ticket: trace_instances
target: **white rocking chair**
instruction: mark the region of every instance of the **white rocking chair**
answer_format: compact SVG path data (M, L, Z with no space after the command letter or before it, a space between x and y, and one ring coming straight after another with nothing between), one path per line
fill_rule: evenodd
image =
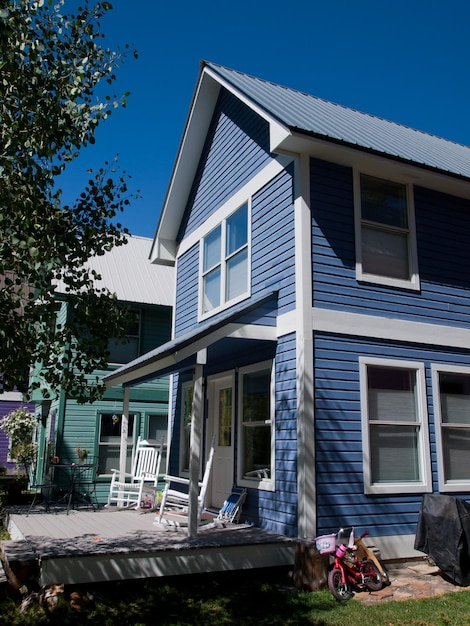
M124 481L120 479L121 475L120 471L115 469L111 470L113 473L106 507L110 507L113 502L120 508L149 508L153 507L155 494L158 483L162 453L162 444L158 445L153 445L139 437L136 447L133 467L131 473L124 473ZM149 502L144 501L147 495Z
M189 491L189 479L168 475L164 476L165 486L159 512L154 523L155 525L164 524L179 526L183 526L188 524ZM204 509L207 491L212 467L214 452L214 441L213 439L202 480L198 482L198 524L200 524ZM174 484L178 488L173 488Z

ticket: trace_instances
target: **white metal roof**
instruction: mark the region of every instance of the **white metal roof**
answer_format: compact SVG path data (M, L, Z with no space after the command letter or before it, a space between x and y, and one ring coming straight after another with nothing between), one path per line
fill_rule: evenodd
M174 269L169 266L158 265L150 263L149 256L152 240L153 239L129 235L127 238L128 244L114 247L108 252L101 256L95 256L88 261L87 267L94 270L101 276L102 280L96 282L96 287L107 287L111 292L115 293L120 301L142 304L149 304L167 306L173 306L174 286ZM64 284L59 282L56 292L65 293Z

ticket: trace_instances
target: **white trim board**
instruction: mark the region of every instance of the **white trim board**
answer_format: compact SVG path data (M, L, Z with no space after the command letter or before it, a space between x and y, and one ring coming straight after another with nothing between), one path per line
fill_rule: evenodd
M312 307L312 330L346 335L407 342L455 348L470 349L470 329L437 324L409 321L364 314L353 313Z

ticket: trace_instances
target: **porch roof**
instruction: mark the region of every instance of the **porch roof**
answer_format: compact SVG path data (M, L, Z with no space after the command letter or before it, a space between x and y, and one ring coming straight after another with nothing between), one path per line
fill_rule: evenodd
M130 362L105 376L104 381L108 387L118 385L131 386L178 371L192 367L196 361L197 353L222 340L229 339L238 341L249 340L277 342L277 331L275 315L266 315L270 312L277 312L277 291L271 290L264 292L257 297L241 304L206 322Z

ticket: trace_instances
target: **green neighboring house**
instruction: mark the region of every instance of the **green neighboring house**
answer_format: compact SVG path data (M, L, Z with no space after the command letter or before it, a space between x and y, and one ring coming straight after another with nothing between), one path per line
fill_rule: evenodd
M171 335L174 282L173 268L151 264L149 257L152 240L148 238L129 236L127 245L114 248L103 256L94 258L88 263L101 277L100 285L105 286L134 311L136 316L135 327L129 330L128 341L125 345L111 341L109 347L111 354L108 370L94 372L93 377L106 375L126 363L168 341ZM111 477L110 470L119 466L121 423L123 400L123 387L119 386L106 389L104 399L91 404L78 404L76 400L61 389L55 390L52 402L46 402L38 396L34 397L38 422L38 450L37 481L41 482L50 471L51 460L55 455L62 462L75 462L79 461L77 448L88 451L88 458L98 459L97 490L98 501L103 504L107 499ZM139 435L148 439L164 440L166 452L169 394L169 377L133 386L130 392L127 456L129 468L134 447ZM57 318L58 324L67 314L67 301L63 287L59 285L57 290L59 304ZM166 453L162 465L165 472Z

